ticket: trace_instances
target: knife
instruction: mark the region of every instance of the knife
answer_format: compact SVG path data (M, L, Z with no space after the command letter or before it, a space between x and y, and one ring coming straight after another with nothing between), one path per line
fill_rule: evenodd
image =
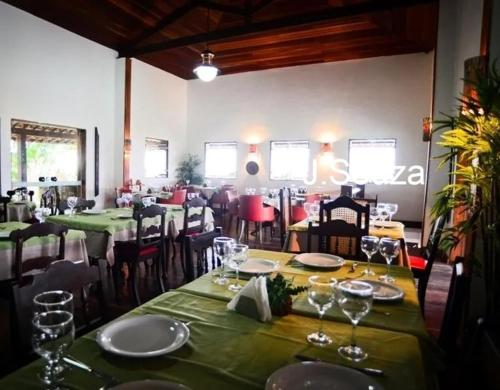
M380 376L385 376L384 370L372 368L358 367L347 366L347 368L351 368L353 369L369 375L382 377ZM318 358L306 356L301 354L298 354L294 356L295 358L301 361L312 361L321 362L324 361Z
M110 375L97 370L78 360L73 357L67 355L63 357L63 361L70 366L74 367L93 375L97 378L104 382L106 386L106 388L115 386L121 383L118 379Z

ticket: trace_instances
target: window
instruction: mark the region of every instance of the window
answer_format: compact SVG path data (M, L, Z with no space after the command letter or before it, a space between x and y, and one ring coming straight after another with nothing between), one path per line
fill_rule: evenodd
M270 174L270 180L305 180L308 174L309 160L309 141L271 141Z
M159 139L151 138L146 138L145 153L145 173L147 178L164 178L168 177L168 141Z
M368 182L386 182L391 180L394 173L395 166L396 144L396 139L359 139L355 140L351 139L349 142L349 172L351 181Z
M237 166L237 142L207 142L205 145L205 177L210 178L232 179L236 178Z

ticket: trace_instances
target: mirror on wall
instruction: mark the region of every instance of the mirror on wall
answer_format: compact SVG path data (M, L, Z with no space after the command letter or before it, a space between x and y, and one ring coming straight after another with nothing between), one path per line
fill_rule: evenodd
M255 175L258 173L259 169L259 165L254 161L249 161L246 165L246 172L250 175Z

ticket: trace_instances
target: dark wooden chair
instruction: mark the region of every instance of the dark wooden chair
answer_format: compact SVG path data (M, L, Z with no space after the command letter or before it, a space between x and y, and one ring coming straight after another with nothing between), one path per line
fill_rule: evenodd
M96 206L94 205L97 203L93 200L87 200L82 198L78 198L77 204L75 208L74 208L77 212L81 212L82 210L86 210L91 209ZM66 199L65 200L61 200L58 206L58 210L60 214L64 214L65 210L69 209L68 203Z
M38 294L46 291L61 290L72 292L74 297L74 319L77 335L84 334L103 323L107 322L107 304L108 300L104 292L103 283L106 277L106 261L102 260L95 266L89 266L82 261L77 263L65 260L61 260L50 264L44 272L38 274L23 277L22 281L12 283L11 328L14 335L14 346L21 349L24 354L31 351L31 340L32 328L31 321L33 317L33 298Z
M327 203L321 202L320 204L319 225L309 223L307 237L307 251L312 252L312 236L316 235L318 239L318 246L317 251L325 253L330 253L345 257L352 259L362 260L363 256L361 250L361 236L368 235L369 227L369 205L362 206L347 196L342 196L333 201Z
M427 243L421 254L418 256L409 256L410 263L413 274L416 279L418 279L418 296L422 313L423 315L425 312L425 300L427 287L433 264L439 255L439 244L446 217L440 216L433 222Z
M8 210L7 212L8 203L10 202L11 198L7 196L0 196L0 203L2 207L2 208L0 211L0 221L3 222L7 222L8 218Z
M352 197L352 188L354 188L350 185L341 185L340 194L340 196L345 196Z
M287 188L281 188L279 194L280 213L279 214L279 222L280 244L282 249L285 243L287 232L288 234L288 226L290 225L291 217L292 217L291 212L292 204L290 190Z
M30 191L25 187L20 187L12 190L10 190L6 192L9 198L10 198L18 192L22 193L28 196L30 201L32 202L33 201L34 191L30 190Z
M15 252L14 271L15 279L19 282L26 273L47 268L49 264L55 261L64 259L65 255L65 236L68 232L68 228L64 226L52 223L40 223L38 224L34 224L24 229L13 230L10 234L10 240L14 242L15 246ZM31 238L38 237L46 237L49 236L57 236L59 239L59 248L57 256L43 256L35 258L25 259L23 257L23 251L24 243Z
M57 187L51 187L41 195L40 203L40 207L49 208L51 211L51 215L55 215L57 213L58 207L60 200L59 191L58 193Z
M208 272L208 251L211 251L212 270L216 266L213 248L213 242L214 238L222 236L222 227L217 227L212 231L184 237L185 244L185 257L186 261L185 265L186 275L186 281L191 281L202 274Z
M352 194L353 198L364 198L365 196L365 184L358 184L354 183L352 186Z
M138 306L141 302L138 287L139 267L141 263L146 263L147 260L151 259L155 268L157 281L161 292L165 292L165 287L163 282L166 244L165 235L165 221L166 209L154 204L138 211L134 217L137 221L137 228L136 239L132 241L115 241L114 251L115 259L115 263L113 266L113 277L117 294L121 279L120 274L123 264L126 263L130 272L129 278L132 288L133 295ZM149 220L147 224L144 223L145 218Z
M206 201L199 196L188 201L184 202L183 209L184 207L184 215L183 228L179 232L178 236L172 239L173 252L172 261L174 261L176 254L176 249L175 244L178 243L180 247L181 266L184 273L186 276L185 259L185 237L201 234L205 231L205 223Z
M377 207L378 203L378 195L376 195L375 198L365 198L363 197L353 198L356 202L362 205L370 204L370 207Z

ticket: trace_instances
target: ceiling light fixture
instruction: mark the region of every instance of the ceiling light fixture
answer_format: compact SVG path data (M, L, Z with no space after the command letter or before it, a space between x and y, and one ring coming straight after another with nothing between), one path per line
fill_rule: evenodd
M205 82L209 82L215 79L218 74L219 69L212 64L212 60L214 57L214 53L210 51L206 43L206 48L201 54L202 59L202 63L196 67L193 71L199 79ZM211 8L207 7L207 33L211 32L210 31L210 9Z

